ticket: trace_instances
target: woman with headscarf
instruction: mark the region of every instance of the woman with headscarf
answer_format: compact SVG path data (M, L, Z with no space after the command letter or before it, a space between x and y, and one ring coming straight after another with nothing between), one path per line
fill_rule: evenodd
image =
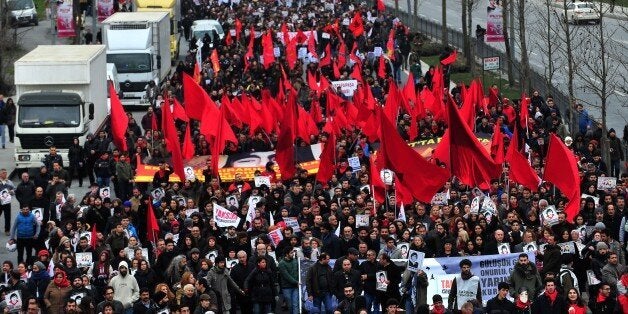
M30 295L36 298L39 305L42 307L44 306L44 296L51 279L45 265L41 262L38 261L33 264L30 280L27 283L27 285Z
M58 269L55 272L54 278L49 284L44 294L44 301L46 309L46 313L56 314L57 313L63 313L64 304L71 290L70 282L67 277L65 271Z

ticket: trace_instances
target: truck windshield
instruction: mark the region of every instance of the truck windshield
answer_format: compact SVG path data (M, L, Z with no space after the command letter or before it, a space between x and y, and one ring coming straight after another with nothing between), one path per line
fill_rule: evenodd
M80 108L78 105L74 106L41 105L35 106L26 105L28 106L19 106L18 122L20 127L77 127L80 123Z
M135 53L137 54L107 54L107 63L114 63L116 67L118 73L143 73L151 71L151 54Z
M31 0L10 0L12 1L8 1L8 6L10 10L25 10L33 8L33 1Z

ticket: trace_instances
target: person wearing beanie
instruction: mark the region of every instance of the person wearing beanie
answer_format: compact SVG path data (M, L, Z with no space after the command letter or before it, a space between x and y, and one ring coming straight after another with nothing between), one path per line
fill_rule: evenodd
M610 159L610 176L612 177L619 178L620 174L621 166L620 168L621 161L623 161L625 157L624 155L624 151L622 147L621 141L616 134L615 129L611 128L608 132L609 147Z
M473 275L471 271L472 263L469 259L463 259L459 264L461 271L461 273L454 278L449 295L448 302L448 308L455 311L458 311L462 309L462 305L468 301L475 299L482 305L482 297L480 280L478 276Z
M36 261L33 265L31 275L27 283L27 287L30 295L35 297L40 305L44 305L44 298L45 292L51 280L50 276L45 265L41 261Z
M500 282L498 285L498 292L496 296L488 301L484 311L487 313L514 313L516 309L514 303L507 299L509 293L510 285L505 282Z
M123 305L126 311L130 311L132 309L133 303L139 299L139 287L136 280L133 276L129 274L129 267L126 261L121 261L118 266L118 274L110 280L109 285L114 288L115 293L114 295L114 299L120 301Z
M222 299L222 313L228 313L232 308L230 291L236 291L243 295L244 293L241 288L237 285L231 277L228 269L226 269L226 258L222 255L220 255L215 258L214 265L207 274L207 281L210 287L215 291L220 294L220 298Z

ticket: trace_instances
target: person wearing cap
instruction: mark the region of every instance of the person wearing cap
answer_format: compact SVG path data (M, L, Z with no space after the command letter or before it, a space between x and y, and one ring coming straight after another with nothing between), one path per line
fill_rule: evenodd
M500 282L498 285L498 292L496 296L488 301L484 309L486 313L495 314L504 314L515 313L516 309L514 303L507 299L509 293L510 285L505 282Z
M129 274L129 269L128 265L125 261L121 261L118 266L118 274L110 280L109 285L114 288L115 293L114 295L114 299L120 301L123 305L126 313L133 313L133 303L139 299L139 287L135 278Z
M461 271L462 272L453 279L448 299L448 308L455 311L459 311L464 303L470 300L476 299L482 305L482 299L481 286L479 277L472 274L471 272L472 262L468 259L463 259L459 264Z
M212 311L216 312L216 309L211 307L211 299L209 295L204 293L199 296L199 303L198 305L195 309L194 314L203 314Z
M595 251L591 255L591 269L595 275L596 278L601 282L603 278L602 270L607 263L609 256L608 249L609 249L607 244L601 241L599 241L595 246ZM591 295L594 295L596 289L593 289Z

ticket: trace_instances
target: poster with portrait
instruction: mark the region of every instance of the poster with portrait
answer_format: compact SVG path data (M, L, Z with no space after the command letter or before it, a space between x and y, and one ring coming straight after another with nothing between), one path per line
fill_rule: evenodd
M170 312L169 313L169 308L167 307L163 309L158 311L158 312L155 313L157 314L169 314Z
M543 223L548 225L551 226L558 224L558 214L556 208L553 206L549 206L544 210L542 211L541 216Z
M583 193L582 195L581 193L581 199L585 199L589 197L591 197L593 200L596 206L599 206L600 204L599 202L600 198L595 196Z
M196 180L196 175L195 175L193 167L189 166L185 167L184 168L185 179L190 181L193 182Z
M3 205L10 204L12 199L12 197L8 189L2 189L4 190L0 191L0 204Z
M176 202L178 206L182 206L185 207L186 205L186 199L183 197L179 196L171 198Z
M349 157L347 160L349 165L352 169L352 172L357 172L361 170L361 166L359 157L355 156L353 157Z
M216 258L218 255L218 251L214 250L211 250L213 251L209 251L206 255L205 258L209 260L213 263L214 263Z
M160 201L163 197L165 194L165 193L163 188L157 188L151 191L151 195L154 201Z
M380 172L380 177L382 181L385 185L392 185L393 183L394 172L392 170L388 169L382 169Z
M8 293L5 295L5 299L6 306L5 310L7 310L10 312L16 311L20 311L22 305L21 292L20 290L15 290Z
M111 191L109 187L102 187L104 188L100 188L99 193L100 198L104 200L106 198L111 198Z
M237 259L230 259L226 261L226 268L228 269L232 269L236 264L237 266L238 261Z
M387 275L385 271L377 271L376 274L376 290L385 292L386 291L387 291L388 286L388 282Z
M538 251L540 254L544 254L545 248L548 245L545 243L538 246Z
M567 241L569 242L559 243L558 244L558 245L561 249L561 254L574 254L575 252L575 246L573 241Z
M413 272L416 272L423 267L423 261L425 257L425 253L420 251L410 250L408 256L408 258L407 269Z
M286 227L290 227L292 228L294 233L302 231L301 230L298 221L296 217L284 217L283 220L286 226Z
M92 266L93 261L92 258L92 252L77 252L75 256L76 258L76 263L78 268L88 267Z
M255 185L256 187L260 187L263 185L265 185L270 188L271 184L270 176L255 176L254 179Z
M369 225L369 215L363 214L357 214L356 217L356 228L364 227L368 227Z
M409 248L409 243L401 243L397 244L397 249L399 249L401 253L401 258L404 259L408 258Z
M255 209L258 202L259 203L261 200L261 196L254 195L254 196L249 197L248 201L249 209Z
M597 184L597 190L601 190L605 191L614 189L616 187L617 183L617 179L614 177L598 177Z
M239 208L239 203L236 195L231 195L226 198L226 204L228 209L232 207L232 206L238 208Z
M470 213L473 214L477 214L479 213L480 203L480 196L476 196L478 197L474 197L471 203Z
M437 193L432 197L431 204L434 205L447 205L447 193L445 192L441 192L443 193Z
M75 293L69 296L70 299L75 301L77 305L80 305L83 298L86 296L85 293Z
M587 279L587 283L589 286L593 285L597 285L601 283L601 282L596 276L592 269L586 271Z
M186 217L189 218L193 215L192 214L200 212L198 208L193 208L191 209L187 209L185 210L186 214Z
M535 242L530 242L532 243L524 244L522 248L524 253L530 252L534 252L538 250L538 248Z
M499 245L498 246L498 250L499 254L510 254L510 247L509 243L503 243Z
M42 223L43 219L43 208L33 208L32 212L35 217L40 224Z

